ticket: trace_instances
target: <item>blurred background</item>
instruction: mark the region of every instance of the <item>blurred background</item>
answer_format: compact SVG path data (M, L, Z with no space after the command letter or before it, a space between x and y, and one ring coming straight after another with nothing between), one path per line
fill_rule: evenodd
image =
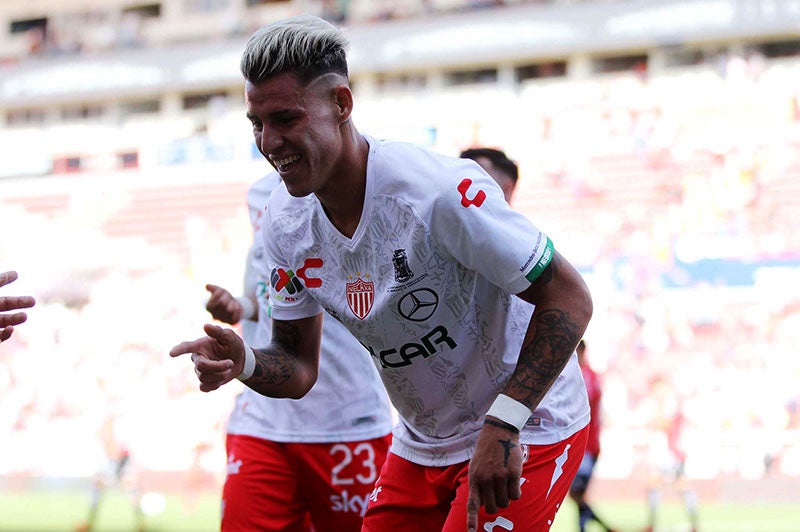
M23 492L73 492L78 517L88 510L92 479L121 448L130 455L155 516L178 494L184 516L205 510L207 529L215 529L217 491L225 475L224 428L239 382L211 394L199 393L189 360L171 360L166 353L178 341L198 337L206 320L204 283L213 282L238 293L251 236L245 205L246 187L268 170L253 144L237 62L250 33L265 23L297 13L317 14L349 30L356 126L371 135L415 142L452 156L476 144L501 148L519 163L521 175L513 206L528 215L581 271L592 289L596 308L587 336L588 358L604 381L602 451L590 495L596 501L633 501L644 509L647 480L669 452L680 454L702 508L711 501L800 503L800 123L800 0L0 0L0 271L17 270L21 278L2 293L34 295L39 302L0 353L0 491L7 502ZM0 506L0 526L27 513L39 511L19 504Z

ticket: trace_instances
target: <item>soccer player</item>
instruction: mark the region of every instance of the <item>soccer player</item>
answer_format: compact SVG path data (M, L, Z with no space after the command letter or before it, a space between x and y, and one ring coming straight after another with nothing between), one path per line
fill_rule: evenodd
M14 326L24 323L27 319L27 314L24 312L19 312L7 314L6 312L27 308L32 308L35 304L35 299L31 296L0 296L0 342L7 340L10 338L14 330ZM0 274L0 287L7 285L15 281L18 277L17 271L7 271Z
M107 461L104 467L96 474L94 478L87 520L76 527L76 532L91 532L95 530L101 503L105 495L111 490L116 488L124 491L134 515L135 525L134 531L143 532L146 528L145 517L142 506L141 471L132 464L131 457L127 446L118 437L115 430L115 417L110 415L105 418L100 428L100 436Z
M518 165L508 157L504 151L493 148L483 147L472 147L461 152L460 157L471 159L478 163L495 181L500 187L507 202L510 203L514 193L518 179Z
M648 523L645 532L654 532L661 501L661 494L664 489L672 489L680 494L690 523L690 531L694 532L698 529L699 519L697 494L685 475L686 452L683 444L682 437L685 421L682 401L673 389L669 380L658 376L650 386L651 396L660 408L656 421L657 432L651 437L650 448L651 472L647 488Z
M237 377L261 395L302 398L314 384L318 374L323 311L340 321L368 349L399 416L389 454L377 482L364 519L363 530L464 531L490 530L547 531L578 467L586 444L589 408L575 350L592 314L592 302L586 285L574 267L555 250L549 238L508 205L496 183L474 161L442 156L410 144L378 140L357 131L352 119L353 95L349 86L344 32L316 17L301 16L264 26L251 37L242 58L247 112L259 150L278 171L283 182L271 195L262 225L266 259L271 268L272 340L268 346L252 348L230 330L206 324L204 337L174 346L170 356L192 353L201 391L211 391Z
M298 531L314 530L360 531L364 511L391 441L391 412L385 391L364 347L336 320L325 319L318 380L311 391L299 400L268 398L246 387L237 399L227 425L226 447L228 458L227 475L223 488L221 530ZM207 285L210 294L206 307L215 319L231 324L241 323L244 340L256 346L268 345L270 337L270 303L268 289L269 275L264 269L263 244L259 231L264 208L271 193L281 183L278 174L273 172L252 185L248 192L248 206L255 237L246 262L243 296L236 298L223 287Z
M586 500L586 492L591 479L595 465L600 453L601 407L602 389L600 377L591 367L586 356L586 342L582 338L577 348L578 359L587 390L591 414L591 419L589 427L589 435L586 450L579 468L570 488L569 494L578 506L579 531L584 532L588 522L595 521L607 532L614 532L605 522L598 517Z

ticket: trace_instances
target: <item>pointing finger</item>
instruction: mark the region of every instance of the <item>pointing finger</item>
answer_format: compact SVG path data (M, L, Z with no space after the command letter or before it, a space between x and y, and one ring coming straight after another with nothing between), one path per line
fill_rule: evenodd
M185 354L194 353L198 352L204 340L203 338L196 340L192 341L188 341L182 342L171 349L169 353L170 357L176 357Z

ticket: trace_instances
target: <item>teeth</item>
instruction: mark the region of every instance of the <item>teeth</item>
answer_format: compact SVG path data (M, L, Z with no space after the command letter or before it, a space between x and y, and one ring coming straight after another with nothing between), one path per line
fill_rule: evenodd
M276 166L283 166L291 163L296 161L300 159L300 155L293 155L282 159L275 159L274 162Z

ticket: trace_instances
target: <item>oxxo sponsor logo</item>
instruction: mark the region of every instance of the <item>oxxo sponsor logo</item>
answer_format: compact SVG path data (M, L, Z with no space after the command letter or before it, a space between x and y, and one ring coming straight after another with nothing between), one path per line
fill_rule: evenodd
M437 309L439 300L437 293L430 289L426 288L420 288L405 295L401 298L398 304L398 312L406 319L415 322L421 322L430 318Z
M366 494L362 496L357 494L350 495L347 490L343 490L338 494L330 495L331 506L331 510L335 512L350 513L355 513L363 517L366 511L371 495Z
M380 361L381 366L385 368L397 368L410 365L415 357L421 357L426 358L437 353L444 344L452 350L456 348L457 344L449 335L449 333L444 326L439 325L421 338L416 342L409 342L399 347L376 351L372 346L365 345L371 355Z

